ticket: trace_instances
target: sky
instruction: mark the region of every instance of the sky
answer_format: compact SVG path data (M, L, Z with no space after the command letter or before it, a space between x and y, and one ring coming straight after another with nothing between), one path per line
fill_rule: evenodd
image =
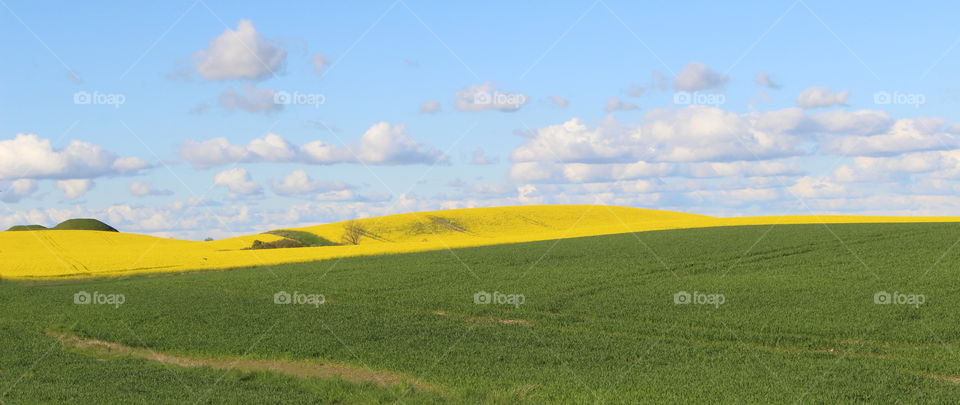
M154 2L37 2L0 0L0 47L6 55L0 66L0 229L19 224L51 225L72 217L97 217L123 231L198 240L412 211L531 204L609 204L723 216L770 215L958 215L960 163L960 29L954 21L960 6L949 2L879 4L865 1L649 2L602 0L555 2L437 2L406 0L303 4L201 0Z

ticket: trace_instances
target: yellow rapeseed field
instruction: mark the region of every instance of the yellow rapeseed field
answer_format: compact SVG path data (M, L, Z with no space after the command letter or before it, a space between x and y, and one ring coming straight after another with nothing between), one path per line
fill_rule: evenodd
M721 218L675 212L612 206L582 205L550 205L463 209L414 213L364 219L355 221L365 232L359 245L347 245L282 249L243 250L257 240L268 242L279 240L281 236L260 234L209 242L195 242L133 234L91 231L36 231L0 232L0 277L26 279L107 276L141 273L217 269L311 261L334 258L411 252L656 230L741 225L924 222L960 222L960 217L782 216ZM295 229L315 234L334 242L340 242L344 232L345 222Z

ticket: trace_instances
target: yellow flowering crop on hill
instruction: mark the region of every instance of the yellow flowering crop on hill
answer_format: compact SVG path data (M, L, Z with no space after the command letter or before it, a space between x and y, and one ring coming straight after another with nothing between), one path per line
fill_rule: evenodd
M400 253L656 230L741 225L835 223L960 222L960 217L783 216L720 218L675 212L611 206L585 205L550 205L463 209L403 214L350 221L359 236L359 244L279 249L245 250L256 240L272 242L283 238L272 234L252 235L209 242L195 242L133 234L92 231L34 231L0 232L0 278L45 278L109 276L138 273L218 269L312 261L343 257ZM295 229L340 243L345 233L346 222Z

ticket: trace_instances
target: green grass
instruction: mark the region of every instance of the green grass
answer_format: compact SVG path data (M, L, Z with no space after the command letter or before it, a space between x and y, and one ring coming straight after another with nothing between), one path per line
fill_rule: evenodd
M48 230L48 228L42 225L16 225L7 229L7 231L29 231Z
M10 227L7 231L29 231L52 230L86 230L101 231L118 232L118 230L97 219L77 218L79 219L69 219L64 221L52 228L48 228L42 225L18 225Z
M116 229L96 219L78 218L80 219L69 219L60 223L53 228L55 230L83 230L102 231L117 232Z
M333 246L337 244L324 238L309 232L290 230L276 230L265 233L279 236L299 242L303 246L307 247L326 246Z
M960 376L960 248L950 250L960 237L960 224L850 224L734 227L663 231L553 241L219 271L49 283L0 282L0 398L3 402L318 403L619 403L958 403L960 386L931 376ZM100 360L64 351L42 331L53 329L178 355L317 360L406 373L442 388L441 393L415 392L319 379L302 380L270 374L178 368L136 359ZM72 304L77 291L124 294L126 301L120 307ZM324 305L276 305L273 294L282 291L325 295ZM480 291L525 295L522 306L474 304L474 294ZM875 293L923 294L926 302L919 306L874 304ZM674 295L682 291L724 295L723 305L674 304Z

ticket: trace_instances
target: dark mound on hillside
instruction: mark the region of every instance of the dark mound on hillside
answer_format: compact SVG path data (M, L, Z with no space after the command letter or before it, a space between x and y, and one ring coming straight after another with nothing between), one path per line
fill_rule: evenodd
M30 231L47 230L49 229L42 225L15 225L6 230L9 231Z
M96 219L82 219L70 219L60 223L52 229L57 230L82 230L99 231L118 232L118 230Z

